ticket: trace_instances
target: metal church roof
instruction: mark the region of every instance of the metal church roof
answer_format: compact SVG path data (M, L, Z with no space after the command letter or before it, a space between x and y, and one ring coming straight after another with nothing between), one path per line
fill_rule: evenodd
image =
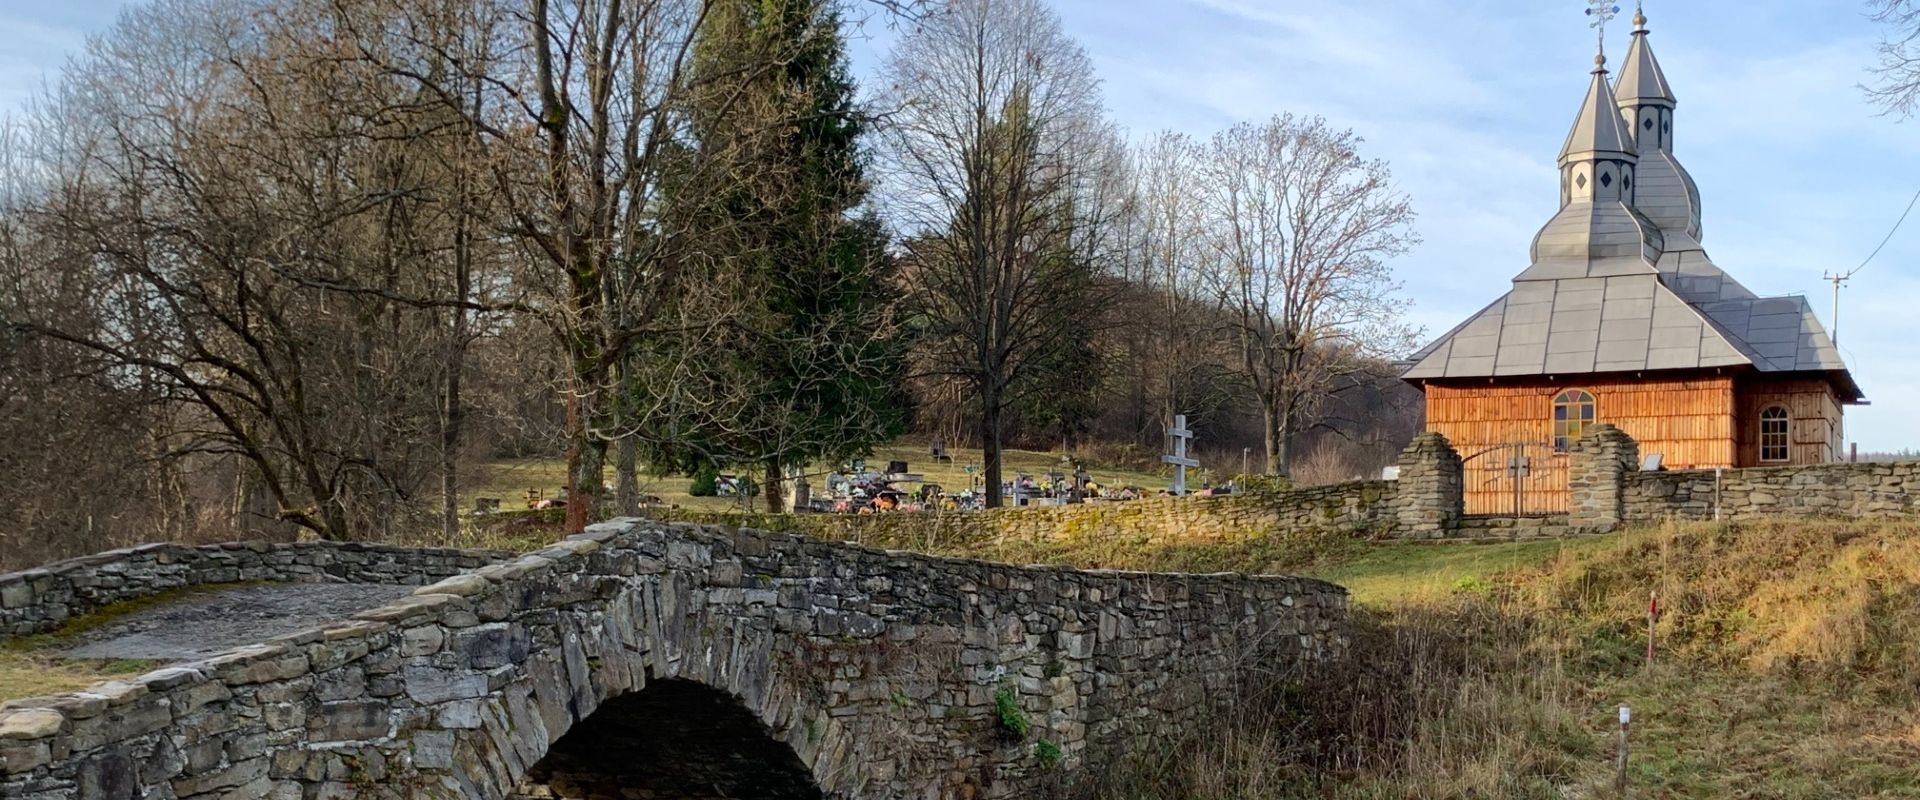
M1596 56L1596 67L1593 71L1591 85L1560 154L1560 161L1563 166L1571 161L1597 157L1631 157L1636 153L1633 139L1616 109L1608 82L1604 56Z
M1672 153L1673 94L1647 40L1644 16L1636 16L1637 29L1617 88L1609 85L1602 57L1559 158L1563 207L1541 230L1532 244L1532 264L1515 277L1509 292L1413 356L1402 377L1413 380L1745 367L1768 373L1823 373L1836 380L1844 400L1862 399L1843 359L1804 297L1758 297L1715 264L1700 243L1700 196L1696 185Z
M1658 62L1647 43L1646 18L1643 13L1636 13L1634 21L1636 28L1617 82L1616 94L1623 102L1629 98L1665 100L1670 106L1676 102L1676 98Z

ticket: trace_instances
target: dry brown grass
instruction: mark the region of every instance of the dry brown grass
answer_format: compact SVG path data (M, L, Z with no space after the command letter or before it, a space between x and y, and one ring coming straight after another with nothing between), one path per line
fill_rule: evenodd
M1337 668L1287 677L1250 672L1226 719L1193 737L1131 758L1062 796L1106 800L1275 800L1285 798L1611 798L1614 711L1623 702L1637 709L1631 781L1638 797L1819 798L1920 797L1920 679L1920 534L1911 523L1787 522L1733 526L1678 526L1628 533L1558 550L1534 549L1534 560L1489 576L1464 576L1451 594L1380 598L1356 614L1350 657ZM1644 663L1646 598L1657 589L1669 611L1658 624L1662 658L1651 670ZM1396 549L1379 563L1415 568L1424 556L1452 558L1459 548Z
M141 660L84 660L62 659L31 653L0 650L0 700L42 696L80 690L107 680L141 674L158 666L157 662Z

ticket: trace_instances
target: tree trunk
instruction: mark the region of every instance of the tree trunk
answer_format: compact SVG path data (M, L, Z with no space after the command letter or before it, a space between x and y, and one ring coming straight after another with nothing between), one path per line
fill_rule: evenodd
M464 418L462 383L468 336L468 310L457 305L453 310L445 367L446 373L442 406L441 457L442 531L445 541L451 543L460 535L458 461ZM455 278L456 300L466 303L471 293L471 255L469 221L465 212L465 183L463 179L456 189L461 207L457 211L460 215L455 232Z
M565 516L567 533L579 533L590 523L602 491L608 442L595 434L588 421L592 412L587 407L590 401L581 396L578 386L589 385L587 381L577 380L575 390L568 394L568 478Z
M1002 479L1002 452L1001 437L1002 411L998 406L998 392L989 390L983 400L982 430L983 466L986 493L985 504L986 508L999 508L1004 506L1005 500Z
M1278 402L1271 399L1264 403L1263 419L1265 454L1265 474L1272 476L1286 475L1288 454L1286 445L1287 433L1283 419L1283 414L1278 407Z
M782 506L784 495L782 464L776 459L771 459L766 462L765 469L765 478L762 489L768 513L777 514L781 513L785 510Z
M629 434L620 437L617 449L615 501L620 514L624 516L638 516L640 508L639 493L639 483L637 477L638 442L634 435Z
M582 531L591 521L602 492L606 454L609 443L583 430L577 437L572 449L578 454L573 461L570 484L566 505L567 530L571 533Z
M455 353L449 356L448 371L443 398L443 419L441 448L442 533L446 542L452 543L461 534L458 502L458 453L463 417L461 394L461 375L463 359L459 352L465 348L455 344ZM455 330L459 331L463 326L456 323Z
M1277 438L1277 457L1276 462L1279 468L1274 474L1284 477L1291 477L1291 420L1283 412L1279 424L1279 432Z

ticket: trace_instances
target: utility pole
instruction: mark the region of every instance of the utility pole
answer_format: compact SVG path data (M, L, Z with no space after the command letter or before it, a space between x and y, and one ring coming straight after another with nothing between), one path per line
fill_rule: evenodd
M1840 319L1840 300L1841 290L1852 276L1853 272L1845 273L1831 272L1823 274L1823 279L1833 283L1833 301L1831 321L1831 327L1829 331L1830 338L1837 348Z

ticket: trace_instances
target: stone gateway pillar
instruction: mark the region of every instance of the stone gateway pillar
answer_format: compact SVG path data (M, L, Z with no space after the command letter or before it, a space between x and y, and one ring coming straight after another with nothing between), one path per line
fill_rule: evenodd
M1398 459L1399 474L1394 501L1395 518L1400 535L1407 538L1440 538L1456 527L1464 513L1463 476L1462 459L1445 436L1435 431L1418 434Z
M1614 424L1603 423L1589 427L1571 449L1569 455L1569 523L1575 527L1608 530L1618 527L1624 519L1625 486L1628 475L1637 470L1640 459L1638 443Z

